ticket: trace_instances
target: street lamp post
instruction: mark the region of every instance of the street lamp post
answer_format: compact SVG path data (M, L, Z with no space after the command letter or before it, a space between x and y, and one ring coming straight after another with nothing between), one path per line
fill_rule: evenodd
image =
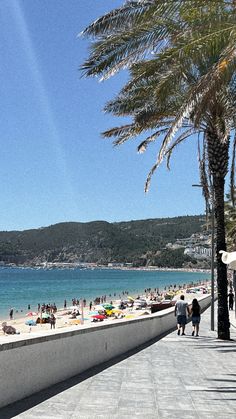
M212 192L212 196L211 215L211 330L214 331L214 303L215 299L214 286L214 269L215 249L215 227L214 208L214 199L213 190ZM194 184L191 186L195 187L199 187L203 188L201 184Z
M215 298L214 287L214 266L215 246L215 226L214 207L214 196L212 196L211 218L211 251L212 249L211 256L211 330L214 331L214 302Z
M234 293L236 297L236 270L233 270L233 281ZM236 298L234 303L235 315L235 320L236 318Z

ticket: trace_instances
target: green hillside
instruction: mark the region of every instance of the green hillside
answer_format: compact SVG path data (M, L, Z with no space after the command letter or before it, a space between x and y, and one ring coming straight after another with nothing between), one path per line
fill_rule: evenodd
M33 264L41 263L46 261L51 262L94 262L102 264L106 264L110 262L128 262L137 265L145 265L147 261L152 262L155 258L156 253L165 247L168 242L173 242L178 238L184 238L202 230L202 226L205 222L204 216L184 216L182 217L153 219L111 223L103 221L97 221L85 223L72 222L62 223L42 228L22 231L0 232L0 260L7 262Z

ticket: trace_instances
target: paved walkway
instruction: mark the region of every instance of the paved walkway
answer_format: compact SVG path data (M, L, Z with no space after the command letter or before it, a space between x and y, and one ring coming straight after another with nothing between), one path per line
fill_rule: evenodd
M230 309L229 313L230 321L232 327L235 328L236 328L236 313L233 309L232 312Z
M100 418L106 419L141 418L149 419L166 418L192 419L193 418L204 419L208 418L227 419L236 417L236 329L232 324L231 331L231 341L220 341L216 339L216 333L210 331L210 309L203 314L200 329L200 338L191 337L191 324L187 325L186 336L177 336L176 331L162 339L128 357L121 358L80 376L56 386L50 390L24 400L0 411L0 418L45 419L51 418L55 419Z

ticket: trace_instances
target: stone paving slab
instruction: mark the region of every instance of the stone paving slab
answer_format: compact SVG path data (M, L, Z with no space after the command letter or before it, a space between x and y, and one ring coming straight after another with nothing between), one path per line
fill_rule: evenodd
M220 341L216 339L216 332L210 331L210 308L202 316L199 339L191 336L191 324L186 326L186 336L179 336L174 332L128 357L124 357L120 360L111 362L58 385L50 389L0 410L0 418L41 419L99 419L131 419L135 418L156 419L214 419L236 418L236 328L231 325L231 341Z

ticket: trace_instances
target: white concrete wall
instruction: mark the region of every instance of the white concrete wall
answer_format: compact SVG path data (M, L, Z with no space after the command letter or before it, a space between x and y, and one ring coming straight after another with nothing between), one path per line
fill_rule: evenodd
M105 323L95 327L59 332L51 335L26 339L20 338L16 341L0 345L0 363L1 367L0 384L0 407L7 405L73 376L124 353L150 340L170 331L175 327L176 321L172 308L166 310L138 319L115 321L111 324ZM210 305L210 295L199 300L203 310Z

